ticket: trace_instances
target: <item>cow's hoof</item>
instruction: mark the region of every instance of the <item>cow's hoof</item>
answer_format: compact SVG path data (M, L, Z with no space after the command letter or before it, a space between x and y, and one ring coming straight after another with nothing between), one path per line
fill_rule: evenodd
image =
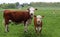
M9 30L8 31L9 33Z

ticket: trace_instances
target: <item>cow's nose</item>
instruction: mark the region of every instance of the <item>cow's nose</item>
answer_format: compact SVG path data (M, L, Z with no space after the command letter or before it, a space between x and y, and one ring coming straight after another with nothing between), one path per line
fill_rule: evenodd
M32 12L31 15L33 15Z
M40 23L40 21L37 22Z
M38 26L40 23L40 21L37 21Z
M37 10L36 8L35 10Z

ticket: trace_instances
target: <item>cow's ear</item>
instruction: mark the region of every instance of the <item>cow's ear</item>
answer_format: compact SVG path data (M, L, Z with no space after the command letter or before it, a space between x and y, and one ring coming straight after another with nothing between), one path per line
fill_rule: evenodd
M34 9L37 10L37 9L38 8Z

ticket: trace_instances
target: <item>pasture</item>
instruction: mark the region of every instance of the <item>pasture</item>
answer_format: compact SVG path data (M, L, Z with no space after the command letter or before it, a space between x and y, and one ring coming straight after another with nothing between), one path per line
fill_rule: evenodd
M16 23L10 23L9 28L9 32L7 33L4 32L4 23L2 23L3 21L3 11L0 11L0 37L60 37L60 8L55 8L53 9L51 8L52 9L48 8L44 9L46 8L39 8L37 9L39 10L35 11L35 15L41 15L45 16L43 19L43 26L41 34L42 33L41 35L38 35L35 33L33 20L32 21L32 25L31 23L28 27L28 32L26 33L24 33L24 27L22 23L17 25L14 24ZM4 10L2 9L0 9L0 10ZM12 26L12 24L13 24L13 25Z

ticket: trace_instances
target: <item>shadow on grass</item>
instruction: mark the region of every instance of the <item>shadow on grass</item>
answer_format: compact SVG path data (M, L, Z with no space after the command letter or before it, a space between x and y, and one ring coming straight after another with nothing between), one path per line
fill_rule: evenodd
M35 33L29 32L24 32L23 35L23 37L37 37Z
M39 34L39 35L34 32L26 32L28 33L24 32L22 33L22 37L51 37L51 35L43 34ZM20 35L19 37L21 37Z
M33 32L26 32L28 33L23 32L22 37L52 37L52 35L50 34L45 34L43 33L38 35L37 33Z

